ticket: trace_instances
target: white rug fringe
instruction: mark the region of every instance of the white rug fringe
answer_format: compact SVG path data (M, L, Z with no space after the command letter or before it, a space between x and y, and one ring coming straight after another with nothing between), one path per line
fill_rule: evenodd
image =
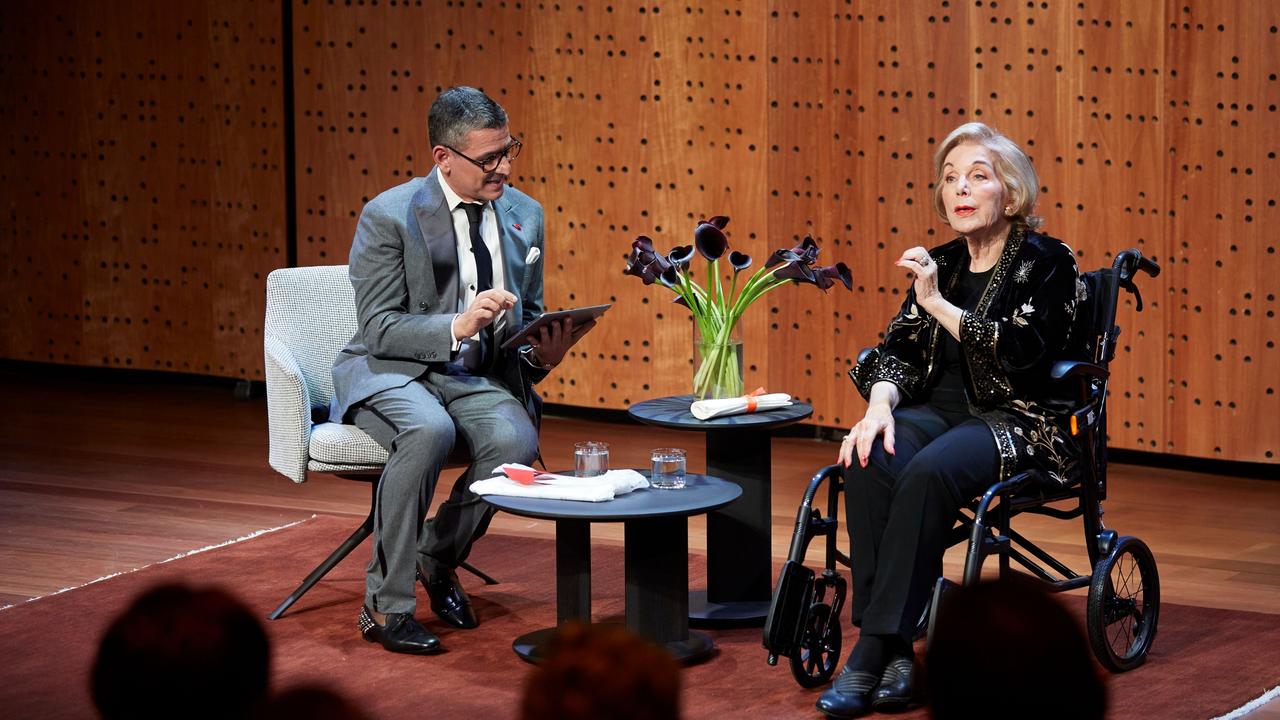
M118 576L136 572L155 565L160 565L194 555L249 540L267 534L290 528L318 517L314 514L307 518L271 528L261 529L237 538L182 553L166 559L127 570L110 574L73 587L67 587L45 595L31 598L20 603L6 605L0 608L1 611L92 585Z
M1280 686L1276 686L1259 697L1229 713L1214 718L1211 720L1233 720L1242 717L1263 706L1280 696Z

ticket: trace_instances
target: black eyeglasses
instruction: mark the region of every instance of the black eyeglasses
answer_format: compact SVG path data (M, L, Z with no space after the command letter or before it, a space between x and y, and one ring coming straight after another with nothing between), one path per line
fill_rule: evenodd
M443 145L449 150L480 168L486 173L491 173L496 171L504 158L510 161L518 157L522 148L522 143L513 137L511 142L503 150L490 154L479 160L469 157L451 146Z

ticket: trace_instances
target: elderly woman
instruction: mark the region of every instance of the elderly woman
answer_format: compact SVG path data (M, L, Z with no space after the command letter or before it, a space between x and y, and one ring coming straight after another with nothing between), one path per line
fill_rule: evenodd
M844 471L853 578L852 619L862 632L838 678L816 704L829 717L853 718L871 711L901 709L910 702L913 636L935 580L939 577L948 534L960 506L995 482L1034 465L1059 482L1068 477L1077 451L1053 410L1062 406L1049 379L1050 364L1064 355L1081 285L1073 252L1064 243L1035 231L1041 220L1032 215L1039 181L1027 155L1012 141L979 122L955 128L935 154L934 209L960 237L931 250L913 246L895 262L914 274L914 280L880 344L862 358L850 374L868 406L865 416L844 436L839 455Z

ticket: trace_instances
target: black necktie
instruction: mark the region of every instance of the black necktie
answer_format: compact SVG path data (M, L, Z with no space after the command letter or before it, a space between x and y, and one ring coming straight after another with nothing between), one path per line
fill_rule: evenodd
M492 289L493 283L492 257L481 235L481 227L484 205L476 203L463 203L462 206L468 218L471 247L475 262L477 282L476 289L477 294ZM490 368L493 360L494 332L494 323L487 326L481 332L481 367L485 372Z

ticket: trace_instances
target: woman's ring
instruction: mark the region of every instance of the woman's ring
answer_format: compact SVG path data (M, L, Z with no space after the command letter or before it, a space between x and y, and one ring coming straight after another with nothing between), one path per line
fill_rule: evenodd
M926 256L918 262L922 266L928 266L931 261L929 256Z

